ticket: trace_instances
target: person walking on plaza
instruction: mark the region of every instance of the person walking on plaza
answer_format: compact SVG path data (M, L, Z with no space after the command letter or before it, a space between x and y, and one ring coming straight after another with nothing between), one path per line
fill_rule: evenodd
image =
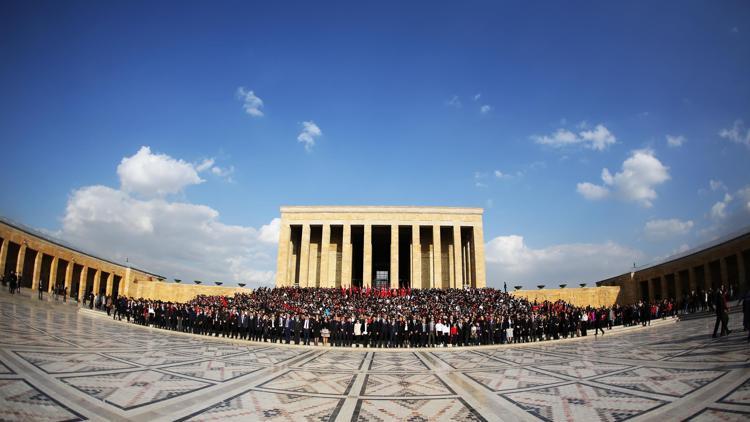
M720 336L728 335L732 332L727 328L728 322L728 310L727 301L725 295L725 290L722 285L715 293L713 304L716 314L716 320L712 338L716 338L716 334L720 324L721 326Z

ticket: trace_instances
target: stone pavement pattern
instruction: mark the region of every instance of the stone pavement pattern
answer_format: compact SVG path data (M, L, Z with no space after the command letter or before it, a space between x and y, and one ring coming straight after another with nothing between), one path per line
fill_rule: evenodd
M36 301L0 293L0 420L50 421L71 420L304 420L411 421L444 420L460 421L505 420L750 420L750 350L739 324L740 313L730 317L733 333L727 338L710 339L713 319L658 323L651 327L612 331L603 337L515 346L422 350L372 351L279 346L170 333L78 313L74 306Z

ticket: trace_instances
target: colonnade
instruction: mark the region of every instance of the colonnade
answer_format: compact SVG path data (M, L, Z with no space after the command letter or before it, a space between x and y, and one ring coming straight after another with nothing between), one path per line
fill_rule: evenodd
M303 222L299 223L283 221L280 229L277 285L308 287L383 287L444 288L485 287L482 225L447 224L443 222L428 224L408 224L378 221L363 221L359 224L346 221L328 222ZM383 256L387 254L387 261L376 262L375 256ZM388 274L382 280L378 274ZM401 259L409 261L404 264Z
M14 272L22 288L31 289L31 297L36 297L40 284L44 292L52 293L56 287L64 287L69 297L81 301L90 292L112 296L126 294L136 275L144 279L149 279L147 275L131 268L98 258L57 243L38 234L0 221L0 276L6 276Z

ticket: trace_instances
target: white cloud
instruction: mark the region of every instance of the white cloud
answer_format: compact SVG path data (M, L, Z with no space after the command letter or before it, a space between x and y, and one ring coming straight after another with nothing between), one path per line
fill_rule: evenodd
M311 151L315 144L317 138L322 137L322 132L320 128L312 121L302 121L303 130L297 137L298 142L303 143L305 148L308 152Z
M275 218L268 224L262 225L259 232L259 239L265 242L277 244L279 239L280 229L280 218Z
M616 138L603 124L598 124L593 130L582 130L577 134L565 128L561 128L551 135L547 135L539 136L535 135L531 137L536 143L553 147L558 148L572 145L581 144L588 148L599 151L603 151L608 147L616 142Z
M609 196L609 190L605 187L597 185L587 182L577 183L577 192L587 199L592 200L596 200L603 199Z
M130 192L163 192L149 184L140 183L137 190L117 189L99 185L83 187L72 192L68 200L60 231L56 232L57 236L82 248L119 261L127 259L132 265L172 278L251 283L268 285L274 282L275 248L270 240L279 222L272 221L258 230L253 227L223 224L219 219L219 212L209 206L169 200L162 196L137 197ZM146 159L149 165L161 168L167 163L179 163L178 168L188 166L195 171L202 163L194 166L167 156L157 156L155 160L146 146L134 156L136 161ZM142 168L132 164L133 157L128 157L118 166L118 173L126 174L124 186L133 186L130 176L133 167ZM187 186L174 182L171 186ZM152 168L145 173L154 173Z
M499 179L504 179L511 178L514 176L512 175L507 173L503 173L503 172L499 170L495 170L494 172L494 176Z
M213 166L215 162L215 158L208 158L206 159L205 159L200 163L195 166L195 170L198 172L202 172L209 169Z
M480 108L480 113L484 115L488 114L492 109L493 108L489 105L482 105Z
M497 237L486 243L485 252L488 271L488 279L500 286L506 281L509 286L518 284L530 287L540 284L545 284L549 287L555 287L559 283L576 284L580 282L591 282L626 272L634 261L640 261L644 256L642 252L612 242L561 244L538 249L531 248L526 245L522 236L510 235Z
M474 95L473 98L474 101L478 101L481 97L481 93L478 93Z
M710 189L713 191L722 190L726 191L727 189L726 185L720 180L713 180L712 178L709 182Z
M694 222L691 220L683 221L673 218L671 219L659 219L647 221L644 228L644 232L649 239L656 240L661 240L683 235L688 234L694 226Z
M453 95L450 99L445 102L445 105L451 107L457 108L461 108L462 104L458 96L457 95Z
M213 166L211 169L211 173L216 176L222 178L228 182L234 182L232 175L234 174L235 170L234 166L225 167Z
M487 184L482 181L488 177L488 173L482 172L477 171L475 172L474 173L474 177L475 187L479 188L483 188L487 187Z
M601 178L606 186L596 185L588 182L578 183L577 188L579 193L588 199L601 199L608 196L611 188L613 195L623 200L637 202L646 207L651 207L653 202L658 196L654 188L670 179L669 168L663 165L655 156L653 150L636 150L622 163L622 170L613 175L606 168L602 170Z
M725 139L727 139L733 142L743 144L750 147L750 129L745 129L743 121L738 119L734 123L731 129L723 129L719 132L719 136Z
M714 204L711 209L711 214L710 212L711 218L712 218L716 220L726 218L726 211L727 203L723 201L719 201Z
M153 154L148 146L142 146L135 155L123 158L117 169L117 173L120 179L121 187L124 191L138 194L148 197L159 197L180 192L189 185L204 183L193 164L180 160L175 159L165 154Z
M236 95L238 99L242 100L244 109L247 114L254 117L262 117L264 114L261 109L264 105L263 100L257 96L252 90L247 90L243 87L239 87L236 92Z
M603 125L599 124L595 128L594 130L583 131L579 133L580 137L585 141L590 143L589 147L595 150L601 151L605 149L616 142L615 136Z
M686 140L684 136L678 135L677 136L671 135L666 135L666 137L667 145L674 148L682 146Z

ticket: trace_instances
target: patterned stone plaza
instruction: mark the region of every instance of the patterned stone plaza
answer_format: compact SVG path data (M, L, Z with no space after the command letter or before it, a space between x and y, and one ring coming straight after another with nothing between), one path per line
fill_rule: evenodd
M359 420L363 421L490 420L750 420L750 350L740 326L741 313L730 315L731 336L712 340L713 319L655 321L650 328L614 329L602 337L512 346L447 349L385 351L328 349L251 343L180 334L130 325L76 310L76 306L36 301L2 292L0 298L0 420L153 420Z

